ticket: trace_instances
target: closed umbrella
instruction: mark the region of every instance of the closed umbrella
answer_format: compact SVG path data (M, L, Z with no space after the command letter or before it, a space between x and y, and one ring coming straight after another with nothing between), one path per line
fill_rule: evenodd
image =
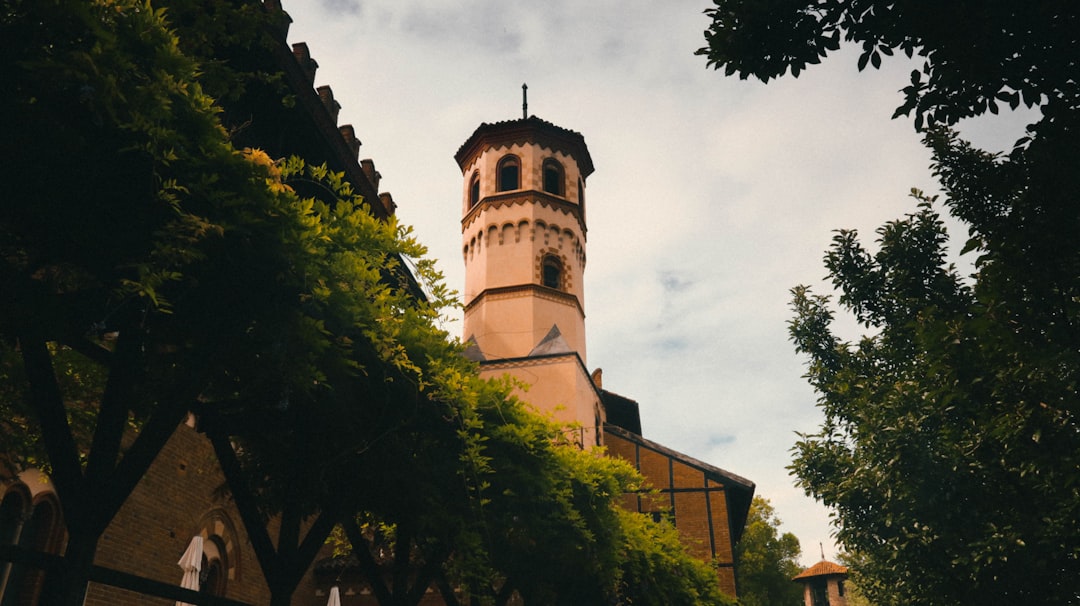
M190 590L199 591L199 576L201 568L203 555L203 537L196 535L192 539L180 560L179 559L178 564L184 572L180 586ZM190 606L190 604L178 601L175 606Z
M330 589L329 599L326 606L341 606L340 594L339 589L336 585Z

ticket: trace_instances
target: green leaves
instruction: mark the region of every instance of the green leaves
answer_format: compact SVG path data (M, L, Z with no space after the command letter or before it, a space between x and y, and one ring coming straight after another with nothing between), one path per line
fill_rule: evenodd
M900 49L909 58L917 54L926 59L918 77L913 75L910 86L903 88L904 100L893 116L912 115L917 130L940 125L950 126L967 117L999 112L997 101L1009 102L1010 107L1057 104L1075 111L1080 101L1080 63L1065 58L1080 55L1080 12L1073 4L1051 0L1022 4L997 2L981 5L978 11L953 3L895 3L878 0L825 1L811 0L713 0L713 6L705 10L711 24L704 34L706 45L695 53L707 57L707 65L743 79L753 76L765 82L784 74L790 68L794 76L838 48L841 39L861 45L857 66L860 72L867 67L880 68L883 58Z
M743 536L738 545L736 556L740 603L746 606L797 606L803 602L803 590L801 586L791 581L801 570L798 560L801 551L798 539L791 533L779 533L780 521L769 501L763 497L755 496L752 502Z
M808 377L818 393L825 420L819 432L799 437L791 468L801 486L834 510L839 542L860 555L859 566L867 594L877 603L945 604L1011 601L1067 603L1077 588L1060 573L1079 569L1080 543L1073 540L1078 512L1075 477L1080 470L1076 388L1079 350L1077 274L1078 247L1066 231L1078 228L1075 198L1080 189L1071 177L1080 155L1071 139L1040 139L1006 159L980 153L945 131L928 136L947 197L945 205L970 226L968 250L979 254L972 282L962 281L945 259L945 233L933 201L915 192L919 210L878 230L877 252L869 252L852 232L839 232L825 258L831 280L841 293L837 302L870 330L857 345L839 344L832 334L829 301L801 287L793 290L796 316L789 328L797 350L809 356Z

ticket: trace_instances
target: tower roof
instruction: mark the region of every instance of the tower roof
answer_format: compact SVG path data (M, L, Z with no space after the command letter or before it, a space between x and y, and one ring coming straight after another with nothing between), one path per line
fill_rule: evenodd
M792 580L799 580L814 577L840 575L847 575L848 571L847 567L823 559L816 564L795 576Z
M475 158L485 147L507 146L517 143L534 143L547 148L561 151L573 157L576 161L582 177L587 178L594 170L593 164L583 137L580 133L560 127L534 116L528 118L490 123L482 123L462 145L455 155L455 159L462 170L471 164Z

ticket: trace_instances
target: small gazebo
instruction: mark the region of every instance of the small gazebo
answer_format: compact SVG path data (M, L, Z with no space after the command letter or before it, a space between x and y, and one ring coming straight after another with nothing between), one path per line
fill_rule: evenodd
M804 589L804 606L846 606L845 589L844 583L848 575L848 568L844 566L822 559L821 561L797 575L792 580L803 585Z

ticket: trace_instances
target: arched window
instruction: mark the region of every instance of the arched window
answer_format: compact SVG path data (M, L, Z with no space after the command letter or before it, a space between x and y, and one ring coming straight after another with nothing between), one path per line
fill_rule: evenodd
M205 540L203 558L199 578L199 590L201 594L216 596L224 596L226 587L228 566L226 549L221 536L214 535Z
M470 182L469 195L469 205L471 209L474 206L478 203L480 196L480 181L478 172L474 172Z
M584 209L585 201L585 189L583 180L579 178L578 181L578 201L580 206Z
M564 174L562 164L551 158L547 158L543 164L543 191L560 196L564 195Z
M516 156L508 155L499 161L498 170L498 191L506 191L515 190L520 188L520 161Z
M17 544L21 528L24 521L27 498L16 486L6 492L0 504L0 543L8 545Z
M556 289L562 289L563 283L563 266L562 262L557 256L549 254L544 256L541 267L541 282L543 286Z
M0 504L0 542L9 546L17 546L22 536L24 527L28 521L27 508L30 501L28 492L22 484L17 484L8 488ZM19 587L23 582L24 565L0 561L0 596L13 595L9 600L17 600Z
M35 504L31 521L33 535L30 537L24 536L25 542L19 541L23 546L35 551L54 554L58 552L63 539L63 529L60 506L50 492ZM22 591L23 597L19 604L36 604L44 587L45 571L37 568L26 571L22 584Z
M3 511L3 541L33 552L57 553L63 538L63 528L59 505L52 493L43 493L30 512L26 511L27 497L9 491L0 507ZM6 564L0 571L0 604L7 606L37 603L43 586L44 570L21 564ZM8 514L15 512L17 506L21 517L14 528ZM8 503L11 498L15 499L15 503Z

